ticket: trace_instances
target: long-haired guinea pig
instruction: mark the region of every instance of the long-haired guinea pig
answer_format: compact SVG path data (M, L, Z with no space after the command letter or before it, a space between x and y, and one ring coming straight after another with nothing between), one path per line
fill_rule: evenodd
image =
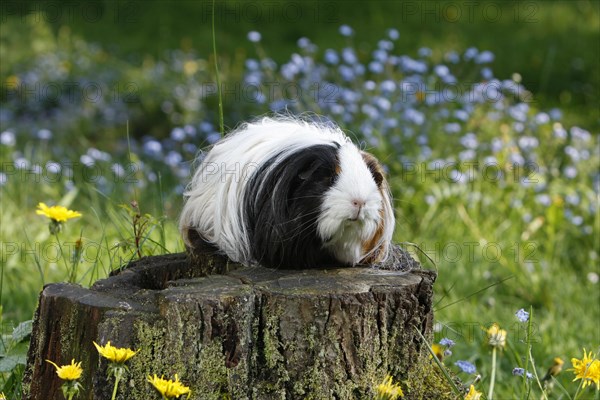
M180 230L187 245L191 244L188 236L193 229L207 242L217 247L233 261L249 265L256 263L273 268L312 268L324 266L382 262L387 256L395 224L390 191L380 164L373 156L358 149L339 128L330 124L323 124L288 118L264 118L256 122L245 124L219 141L206 152L184 195L185 203L180 220Z

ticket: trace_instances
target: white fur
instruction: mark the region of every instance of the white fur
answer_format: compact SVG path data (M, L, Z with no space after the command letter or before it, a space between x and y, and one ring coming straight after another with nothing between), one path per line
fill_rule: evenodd
M338 260L351 264L355 264L363 258L362 243L374 235L378 226L379 216L379 210L382 206L382 198L373 179L358 150L353 144L348 143L339 150L340 172L336 182L326 193L322 205L317 227L321 239L326 240L325 244ZM361 207L356 220L351 220L357 215L357 208L351 203L355 201L363 202L365 206Z
M180 220L180 229L187 241L187 229L196 229L203 238L215 245L234 261L248 264L252 262L248 237L243 221L244 191L252 174L258 167L281 152L286 154L318 144L339 144L340 175L334 185L326 192L317 225L317 231L326 246L339 261L354 265L366 256L362 249L362 242L368 241L376 232L382 207L386 220L385 232L381 241L390 242L394 226L394 218L389 195L382 197L358 149L339 128L290 119L278 119L264 118L254 123L245 124L214 145L206 154L185 193L186 200ZM357 208L352 205L352 199L365 203L357 216Z

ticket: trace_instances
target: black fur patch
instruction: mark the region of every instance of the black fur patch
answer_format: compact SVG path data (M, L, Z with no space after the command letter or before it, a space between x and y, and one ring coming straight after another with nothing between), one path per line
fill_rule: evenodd
M266 267L290 269L297 268L312 268L335 264L334 257L322 248L323 244L317 234L317 222L324 193L333 185L337 177L336 168L337 162L337 147L326 145L315 145L286 156L277 155L256 170L248 183L244 199L244 218L248 233L253 258Z

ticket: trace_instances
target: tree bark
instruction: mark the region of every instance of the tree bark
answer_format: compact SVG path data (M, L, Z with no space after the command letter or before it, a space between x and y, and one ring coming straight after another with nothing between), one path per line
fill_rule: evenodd
M107 361L100 358L92 342L140 350L127 364L129 370L119 387L118 399L160 399L159 395L146 380L149 374L172 378L177 373L182 382L190 387L193 399L353 399L372 398L376 386L389 373L401 384L408 399L451 399L449 388L431 361L416 330L429 338L432 326L432 286L436 276L434 272L423 270L411 258L395 259L389 270L371 267L316 270L277 270L235 265L205 247L194 252L143 258L113 276L99 281L88 289L65 283L47 285L41 293L35 319L24 384L25 399L62 399L61 383L48 359L60 365L81 360L84 371L81 381L84 388L78 399L111 399L113 380L106 377Z

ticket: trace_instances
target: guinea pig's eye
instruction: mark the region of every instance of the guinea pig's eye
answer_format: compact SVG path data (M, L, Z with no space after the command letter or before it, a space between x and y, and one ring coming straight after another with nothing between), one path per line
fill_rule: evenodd
M330 186L334 184L335 182L335 176L331 175L327 176L325 176L323 177L323 181L326 185Z
M320 162L315 161L312 163L306 168L299 173L298 176L301 180L306 180L312 176L317 170L320 166Z

